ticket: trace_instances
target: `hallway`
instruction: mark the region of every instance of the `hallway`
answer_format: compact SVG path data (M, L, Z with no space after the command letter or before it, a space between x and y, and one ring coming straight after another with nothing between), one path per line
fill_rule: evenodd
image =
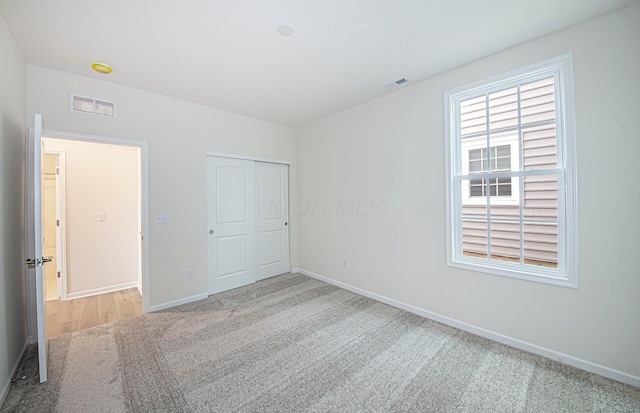
M64 334L73 332L130 318L142 314L142 298L137 288L132 288L124 290L66 301L49 301L46 305L46 326L48 339Z

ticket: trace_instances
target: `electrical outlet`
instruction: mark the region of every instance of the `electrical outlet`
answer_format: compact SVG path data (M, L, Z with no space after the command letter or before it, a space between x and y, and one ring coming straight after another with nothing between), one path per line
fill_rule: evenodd
M168 218L167 220L167 215L163 213L160 213L156 215L155 222L157 224L167 224Z
M348 264L347 266L347 259L343 259L342 262L342 268L347 268Z
M189 268L188 270L187 268L186 274L186 278L189 279L193 278L194 274L193 276L193 269Z

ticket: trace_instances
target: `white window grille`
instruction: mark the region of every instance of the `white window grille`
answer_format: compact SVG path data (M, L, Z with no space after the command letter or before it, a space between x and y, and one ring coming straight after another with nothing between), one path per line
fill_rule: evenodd
M577 288L577 243L575 139L572 62L570 54L557 58L450 91L445 94L447 169L447 261L449 265L479 271Z

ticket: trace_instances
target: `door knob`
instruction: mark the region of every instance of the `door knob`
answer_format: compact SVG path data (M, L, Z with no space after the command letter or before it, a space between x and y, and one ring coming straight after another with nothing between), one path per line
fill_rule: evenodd
M35 258L37 259L30 258L26 259L26 263L29 268L33 268L37 266L41 265L45 263L53 261L53 257L44 257L42 258Z
M212 229L210 229L209 232L209 234L214 234L214 230Z
M288 224L288 222L285 222L284 225L287 226Z

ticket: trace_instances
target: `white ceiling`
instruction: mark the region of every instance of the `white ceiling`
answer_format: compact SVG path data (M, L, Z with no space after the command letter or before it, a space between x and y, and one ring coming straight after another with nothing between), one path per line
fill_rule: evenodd
M99 1L77 0L0 0L0 9L27 62L155 92L286 125L297 126L388 93L384 85L404 77L414 83L460 65L557 30L636 3L640 0L236 0L121 0ZM114 72L107 76L92 72L90 66L95 60L113 65ZM291 37L280 36L275 28L284 22L296 28Z

